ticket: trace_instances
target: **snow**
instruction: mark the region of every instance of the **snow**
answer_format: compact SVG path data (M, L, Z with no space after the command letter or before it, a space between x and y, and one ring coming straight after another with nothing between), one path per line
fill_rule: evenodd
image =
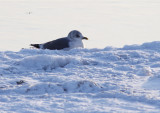
M107 47L103 49L99 49L95 48L91 49L81 48L73 49L69 51L59 50L23 49L17 52L13 51L0 51L0 78L1 79L0 86L0 113L51 113L95 113L118 112L123 113L134 112L160 112L160 90L159 86L160 82L160 61L160 50L159 52L160 42L156 41L156 42L145 43L141 45L127 45L121 48L111 47Z

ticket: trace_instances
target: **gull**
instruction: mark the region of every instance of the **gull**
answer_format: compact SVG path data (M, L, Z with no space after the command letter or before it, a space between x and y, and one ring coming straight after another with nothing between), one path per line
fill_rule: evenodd
M56 50L60 50L64 49L65 50L69 50L75 48L80 48L78 47L84 48L83 42L82 41L83 39L88 40L88 38L83 36L82 33L81 34L78 30L74 30L70 32L69 33L67 37L60 38L55 40L40 44L31 44L31 46L32 46L39 49L45 49Z

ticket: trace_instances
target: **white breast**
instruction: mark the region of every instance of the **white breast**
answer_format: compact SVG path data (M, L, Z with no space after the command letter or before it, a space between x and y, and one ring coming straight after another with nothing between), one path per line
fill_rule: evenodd
M77 40L73 40L69 43L70 49L75 48L81 47L81 48L85 47L83 45L83 43L81 39L75 39Z

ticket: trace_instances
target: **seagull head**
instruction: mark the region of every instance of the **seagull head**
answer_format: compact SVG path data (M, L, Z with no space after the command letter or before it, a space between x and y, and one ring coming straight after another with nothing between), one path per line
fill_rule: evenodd
M80 31L75 30L71 31L68 35L68 38L72 40L80 40L84 39L88 40L88 38L83 36L82 33L78 32Z

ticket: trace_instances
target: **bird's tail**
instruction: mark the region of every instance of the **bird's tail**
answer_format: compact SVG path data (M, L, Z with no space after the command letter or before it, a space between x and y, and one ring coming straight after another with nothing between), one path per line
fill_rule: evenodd
M40 48L40 44L29 44L32 46L36 48Z

